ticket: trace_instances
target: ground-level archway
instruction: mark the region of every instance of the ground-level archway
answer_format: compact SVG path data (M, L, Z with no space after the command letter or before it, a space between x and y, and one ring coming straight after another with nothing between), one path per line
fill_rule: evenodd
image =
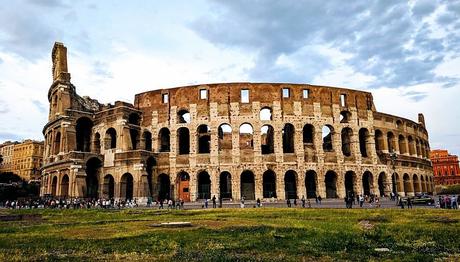
M351 197L355 197L357 193L356 190L356 182L357 180L355 172L351 171L347 171L345 174L345 192L346 196Z
M285 173L284 181L285 185L285 198L288 199L297 199L297 175L295 171L290 170Z
M317 196L317 175L315 171L311 170L310 170L306 172L305 179L305 185L307 194L307 198L316 198Z
M247 170L246 170L242 172L240 181L241 187L241 197L243 197L247 200L254 200L255 198L255 184L254 175L251 171Z
M189 202L190 200L190 192L189 188L190 178L189 174L183 171L179 173L177 177L177 191L179 199L183 200L185 202Z
M211 184L210 175L205 171L201 171L198 175L197 181L198 183L198 195L197 199L210 199L211 197Z
M271 170L268 170L264 172L263 177L263 197L266 198L275 198L277 197L276 192L276 177L275 173Z
M385 192L387 184L387 180L385 172L382 172L379 174L378 181L379 196L383 197L384 195L385 197Z
M85 197L89 198L96 199L98 198L99 182L98 184L100 169L103 163L99 159L94 157L89 159L86 164L86 188Z
M133 177L130 173L126 173L121 177L120 184L120 198L122 199L131 200L133 199L134 185Z
M328 171L326 174L325 178L326 194L326 198L337 198L337 174L333 171Z
M110 199L114 198L114 194L115 184L113 176L109 174L107 174L104 178L104 185L103 192L104 198L106 198Z
M62 178L61 180L60 189L60 196L65 198L68 197L69 193L69 177L66 173Z
M371 172L367 171L365 171L362 177L362 181L363 195L365 195L370 196L372 193L373 195L373 176Z
M220 192L220 197L224 199L231 199L232 197L232 184L231 175L229 172L225 171L220 174L219 186Z
M57 196L57 180L58 182L57 176L54 176L52 180L51 189L51 195L53 196Z
M171 188L170 183L170 179L168 175L166 174L160 174L158 177L158 199L161 200L170 199L171 195L170 192Z

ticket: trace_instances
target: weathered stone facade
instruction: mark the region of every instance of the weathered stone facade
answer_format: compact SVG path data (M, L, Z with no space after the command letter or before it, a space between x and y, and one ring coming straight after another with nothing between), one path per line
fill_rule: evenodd
M0 145L0 154L3 158L3 161L0 166L0 172L11 172L19 176L23 179L30 182L33 181L39 181L41 174L40 170L42 163L44 151L43 152L44 145L43 141L36 141L28 139L21 142L6 142Z
M43 170L41 193L62 196L132 198L144 199L149 196L156 198L181 198L192 201L213 196L236 199L276 198L281 199L306 196L344 197L346 193L388 195L392 190L402 195L433 191L433 170L428 156L429 146L423 115L419 115L418 123L410 120L376 111L371 93L347 89L299 84L245 83L207 84L150 91L136 95L134 105L118 101L113 105L101 105L95 100L78 96L67 72L66 48L57 42L53 49L53 82L48 95L50 103L50 118L44 129L46 150ZM392 162L389 152L396 152L397 158Z
M448 150L437 149L439 150L431 150L430 157L433 165L434 175L434 180L436 185L449 185L460 184L460 170L458 156L449 154Z

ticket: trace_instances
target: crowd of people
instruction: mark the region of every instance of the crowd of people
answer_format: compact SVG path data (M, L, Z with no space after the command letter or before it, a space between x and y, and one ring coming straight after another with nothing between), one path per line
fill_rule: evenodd
M82 209L99 208L110 209L133 208L139 206L137 199L118 200L112 199L97 199L75 198L37 198L34 199L8 200L0 203L0 207L8 208L13 209L30 209L39 208L62 209Z
M443 196L439 196L437 201L436 206L440 208L451 209L459 209L458 200L458 196L456 195L447 195Z

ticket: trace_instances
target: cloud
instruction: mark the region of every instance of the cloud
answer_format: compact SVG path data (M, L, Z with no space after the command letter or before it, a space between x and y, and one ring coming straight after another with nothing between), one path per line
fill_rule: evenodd
M46 106L39 101L37 100L33 100L31 101L32 103L40 113L47 113L47 109Z
M22 136L17 133L6 132L0 131L0 141L17 141L22 140Z

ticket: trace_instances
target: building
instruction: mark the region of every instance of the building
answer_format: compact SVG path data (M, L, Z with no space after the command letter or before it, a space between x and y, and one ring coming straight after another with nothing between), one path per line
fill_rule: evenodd
M428 157L429 143L423 115L419 113L418 122L379 112L375 109L372 93L347 89L301 84L259 83L237 83L207 84L155 90L135 95L134 104L118 101L113 104L104 105L93 99L79 96L67 70L67 48L61 43L56 43L52 50L53 82L48 93L50 105L49 122L44 126L45 148L41 194L94 198L137 199L144 202L149 196L156 199L174 198L192 201L211 197L256 199L305 197L342 198L348 193L387 195L392 191L409 196L419 192L434 192L432 164ZM397 153L393 160L389 153Z
M0 173L11 172L13 172L13 158L14 146L19 142L14 142L8 141L1 144L0 145L0 156L1 154L3 160L0 164Z
M40 181L41 173L40 169L43 161L44 145L44 141L36 141L27 139L20 143L15 144L13 151L13 172L19 176L27 181Z
M447 150L431 150L430 157L432 162L434 173L435 184L440 185L445 185L460 184L460 178L459 163L458 156L454 155L450 155Z

